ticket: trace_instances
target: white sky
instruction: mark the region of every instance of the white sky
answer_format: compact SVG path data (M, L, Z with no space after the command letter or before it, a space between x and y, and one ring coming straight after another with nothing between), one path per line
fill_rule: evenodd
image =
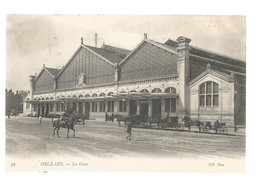
M242 60L246 60L245 48L246 40L246 18L243 16L157 16L142 16L88 15L6 15L6 22L6 88L16 90L30 90L29 75L40 72L44 63L48 67L52 67L56 68L66 64L76 50L80 45L80 38L84 37L84 43L90 45L94 45L94 34L98 32L98 46L101 46L103 43L132 50L143 38L143 34L147 33L149 39L164 42L169 38L174 40L181 36L185 36L191 39L191 45L209 50Z

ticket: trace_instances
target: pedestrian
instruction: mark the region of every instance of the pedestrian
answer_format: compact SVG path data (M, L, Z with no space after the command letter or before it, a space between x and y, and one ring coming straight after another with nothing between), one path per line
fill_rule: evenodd
M132 126L132 122L130 121L127 126L127 130L128 136L126 138L127 140L131 140L131 136Z
M42 120L42 116L40 114L39 118L40 124Z
M215 133L219 132L218 131L218 129L220 125L219 121L217 120L213 125L214 130L215 128Z

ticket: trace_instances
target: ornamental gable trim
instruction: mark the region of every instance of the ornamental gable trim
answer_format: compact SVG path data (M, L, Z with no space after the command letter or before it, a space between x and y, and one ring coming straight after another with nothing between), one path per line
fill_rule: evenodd
M210 69L208 69L194 79L190 81L188 85L191 86L201 79L205 77L205 76L209 74L223 80L227 82L234 82L234 77L230 75L220 72Z

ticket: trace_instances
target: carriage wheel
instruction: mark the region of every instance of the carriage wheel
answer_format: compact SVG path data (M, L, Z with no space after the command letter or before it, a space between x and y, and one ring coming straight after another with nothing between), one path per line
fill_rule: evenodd
M184 125L182 124L178 124L177 127L178 130L183 130L184 129Z
M218 128L219 135L220 134L224 134L224 129L225 128L222 127Z
M224 134L228 134L228 130L227 127L223 127L223 132Z

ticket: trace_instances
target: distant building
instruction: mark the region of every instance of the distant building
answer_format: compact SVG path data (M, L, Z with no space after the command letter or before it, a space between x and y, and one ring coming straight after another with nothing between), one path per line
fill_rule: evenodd
M12 88L11 90L6 90L8 89L5 90L6 96L6 114L9 114L13 111L11 110L21 113L23 112L23 100L26 95L23 91L16 91L16 93L12 92Z
M136 48L131 51L111 46L105 45L99 48L90 46L83 43L83 39L79 47L65 66L61 69L48 68L44 66L41 72L36 76L30 76L31 88L31 93L26 100L24 104L25 109L24 114L33 113L44 116L49 113L61 113L70 108L75 108L77 112L82 113L94 119L104 119L106 113L119 113L123 115L139 114L143 116L147 115L151 117L164 117L168 114L182 118L186 115L194 119L213 122L217 120L224 122L229 126L233 128L235 124L245 124L246 68L246 62L212 52L196 47L190 45L191 40L182 36L175 41L170 39L163 43L148 39L146 34L144 38Z

